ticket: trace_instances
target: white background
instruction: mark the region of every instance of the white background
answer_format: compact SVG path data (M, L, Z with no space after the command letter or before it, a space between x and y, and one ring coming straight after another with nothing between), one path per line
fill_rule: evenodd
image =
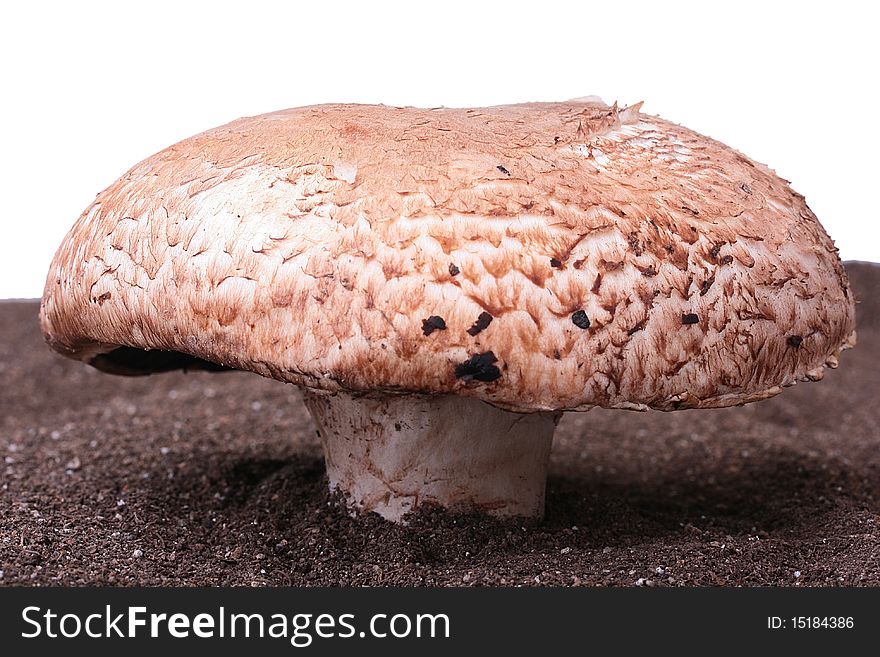
M329 102L472 106L595 95L625 104L646 100L643 109L717 138L774 168L801 192L837 243L843 258L880 261L878 208L880 140L878 89L880 25L872 2L712 2L686 3L621 1L569 2L379 2L166 2L6 2L0 10L0 125L3 131L0 164L3 198L0 234L0 297L39 297L50 259L67 229L98 192L136 162L182 138L236 118L293 106Z

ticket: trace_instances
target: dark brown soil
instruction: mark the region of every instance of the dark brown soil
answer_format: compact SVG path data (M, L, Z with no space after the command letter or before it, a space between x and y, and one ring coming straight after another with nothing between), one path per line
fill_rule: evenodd
M545 521L527 524L437 513L417 518L407 527L388 524L375 517L350 518L329 499L314 430L295 388L245 373L174 373L141 378L113 377L50 353L42 343L36 320L37 302L0 303L0 453L3 457L0 501L0 584L245 585L769 585L880 585L880 265L848 265L858 298L860 343L822 383L799 385L774 399L742 408L662 414L596 410L564 417L554 446Z

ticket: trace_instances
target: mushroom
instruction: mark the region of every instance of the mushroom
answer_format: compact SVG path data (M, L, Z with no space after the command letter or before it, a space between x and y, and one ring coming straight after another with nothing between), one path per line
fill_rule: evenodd
M593 407L668 410L725 407L768 398L801 380L818 380L855 341L852 293L832 242L802 198L769 169L724 145L655 116L589 99L468 109L330 105L291 109L239 120L182 141L136 165L97 197L68 233L51 265L41 310L42 331L52 349L111 373L142 374L184 367L245 370L300 386L323 442L330 488L340 492L351 508L400 521L406 513L435 506L506 516L541 516L552 436L563 411L584 411Z

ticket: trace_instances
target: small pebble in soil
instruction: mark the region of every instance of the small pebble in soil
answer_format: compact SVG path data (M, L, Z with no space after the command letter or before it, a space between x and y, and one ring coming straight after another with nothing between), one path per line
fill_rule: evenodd
M131 555L135 558L141 558L144 554L142 550L140 549L135 549Z

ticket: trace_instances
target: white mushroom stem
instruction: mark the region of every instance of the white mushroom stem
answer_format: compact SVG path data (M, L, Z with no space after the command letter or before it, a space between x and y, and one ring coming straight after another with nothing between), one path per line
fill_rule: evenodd
M408 511L439 506L462 512L478 512L501 516L542 517L544 509L546 473L554 430L561 414L552 412L521 414L501 410L483 402L453 395L357 397L343 393L330 395L304 392L305 402L319 428L331 490L341 491L351 508L364 512L373 512L398 523Z

